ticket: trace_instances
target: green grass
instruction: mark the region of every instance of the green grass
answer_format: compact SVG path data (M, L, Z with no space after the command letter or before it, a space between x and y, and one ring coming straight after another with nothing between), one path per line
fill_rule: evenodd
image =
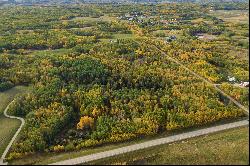
M17 86L13 88L4 92L0 92L0 156L1 156L9 142L21 123L19 120L11 119L4 117L3 112L6 107L13 99L15 95L22 93L28 90L28 88L23 86Z
M76 17L71 20L82 20L87 22L90 21L95 21L99 22L100 21L104 21L109 22L114 21L117 19L115 17L103 16L102 16L98 18L88 17Z
M96 161L88 163L96 165L103 164L111 165L115 164L140 165L156 165L161 164L182 165L208 165L206 164L221 165L225 164L227 165L232 164L249 165L249 127L244 127L221 132L210 135L194 138L187 140L166 145L163 145L133 152L126 154L120 155L115 157L103 159Z
M4 151L11 139L13 135L14 135L18 128L21 124L21 122L17 120L6 118L2 116L0 116L0 156L2 155Z
M62 49L48 50L50 49L46 50L35 50L30 52L31 55L38 56L49 56L47 55L51 56L55 56L67 54L73 51L70 49L60 48Z
M132 34L121 34L115 33L117 34L113 34L111 39L105 39L107 38L103 39L100 39L101 42L108 42L113 41L117 39L135 39L135 36Z
M132 34L115 34L114 33L113 38L118 39L129 39L134 38L134 35Z

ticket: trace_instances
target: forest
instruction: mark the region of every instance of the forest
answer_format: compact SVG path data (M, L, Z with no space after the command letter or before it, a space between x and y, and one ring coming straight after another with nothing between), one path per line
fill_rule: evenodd
M72 151L104 144L124 141L165 132L170 132L187 128L201 126L223 120L231 120L246 116L244 111L239 108L208 84L169 59L168 56L176 59L193 71L215 84L220 84L222 89L244 105L249 106L248 90L233 87L227 77L235 77L236 82L249 80L248 46L249 30L249 24L242 22L229 22L215 15L217 10L247 11L248 4L243 2L240 6L233 3L214 7L214 4L168 3L153 5L142 4L126 5L97 4L58 6L12 6L0 8L0 91L5 91L15 86L23 85L32 87L32 91L16 97L10 108L10 114L17 116L24 117L26 122L17 142L12 147L7 160L11 160L39 153ZM162 54L158 49L167 54Z

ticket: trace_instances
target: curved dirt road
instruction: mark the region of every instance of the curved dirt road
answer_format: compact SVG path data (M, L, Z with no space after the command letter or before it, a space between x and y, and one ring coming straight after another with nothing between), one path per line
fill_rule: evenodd
M9 108L9 107L14 101L13 99L13 101L9 103L7 107L5 108L4 112L4 116L6 116L8 118L17 119L21 121L21 124L19 128L16 132L14 136L12 138L5 150L1 157L0 161L0 165L5 165L8 163L3 163L4 160L10 148L18 135L25 123L24 119L22 118L8 115L7 112Z

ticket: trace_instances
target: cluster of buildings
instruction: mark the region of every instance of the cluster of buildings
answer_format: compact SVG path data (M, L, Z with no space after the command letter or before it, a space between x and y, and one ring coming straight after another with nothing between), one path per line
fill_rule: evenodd
M236 78L234 77L232 77L228 76L228 81L232 83L235 83L236 82ZM244 87L249 87L249 82L245 82L241 81L242 82L238 85Z
M166 25L173 24L177 24L178 22L176 18L170 18L172 19L164 20L160 20L161 23Z
M145 14L144 14L141 12L132 12L128 13L122 16L116 18L118 18L118 19L131 21L139 23L146 23L152 25L157 25L162 24L160 25L176 24L178 23L178 20L175 18L170 18L166 20L167 19L162 19L162 16L161 19L162 20L158 21L154 20L154 17L153 16L149 16Z
M122 16L116 18L123 20L134 21L135 21L139 23L141 23L145 21L143 20L149 17L144 14L140 12L130 12L132 13L128 13Z
M249 82L241 82L240 85L241 86L245 87L249 87Z

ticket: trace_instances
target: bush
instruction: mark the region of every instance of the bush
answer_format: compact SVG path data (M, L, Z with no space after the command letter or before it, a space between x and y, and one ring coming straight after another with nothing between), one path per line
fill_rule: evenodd
M73 143L69 143L69 144L65 146L65 151L71 151L75 149L75 145L74 147Z
M160 33L156 33L155 36L158 37L166 37L166 34L163 32L158 32Z
M64 146L62 145L56 145L56 147L55 145L53 149L54 151L55 152L61 152L65 150Z
M2 92L11 88L15 85L14 84L8 81L9 82L6 82L0 83L0 92Z

